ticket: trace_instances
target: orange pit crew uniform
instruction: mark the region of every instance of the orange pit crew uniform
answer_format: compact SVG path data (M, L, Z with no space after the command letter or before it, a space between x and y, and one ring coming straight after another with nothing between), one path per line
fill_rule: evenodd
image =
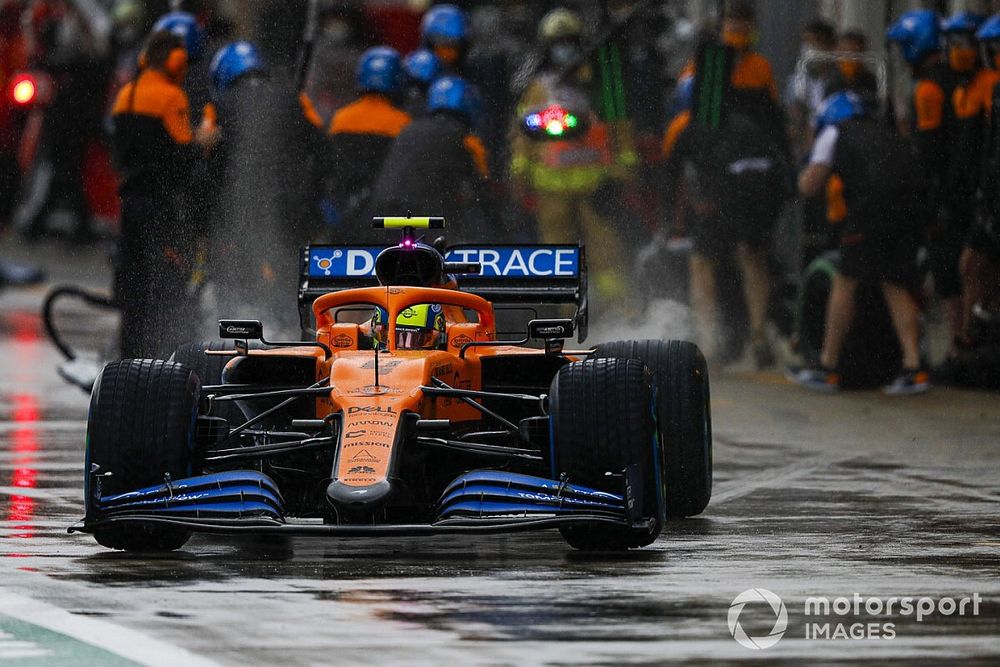
M363 216L370 198L372 185L380 173L384 160L398 135L411 122L411 116L397 106L386 96L375 93L365 93L358 100L341 108L334 114L328 129L329 151L321 160L323 173L329 177L329 194L344 222L354 228L354 223L364 225ZM315 124L321 124L319 117L306 106L306 116Z
M121 176L120 188L122 211L115 293L123 312L121 350L122 358L166 358L180 343L189 338L188 329L193 319L194 301L190 295L189 284L192 265L193 235L180 224L177 198L201 152L193 142L188 99L182 88L159 69L146 68L119 92L113 108L114 133L112 142L115 161Z

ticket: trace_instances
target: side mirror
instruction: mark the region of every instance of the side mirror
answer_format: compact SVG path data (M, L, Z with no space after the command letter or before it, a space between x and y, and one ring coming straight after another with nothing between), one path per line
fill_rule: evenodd
M263 339L263 327L261 322L256 320L219 320L219 336L223 339L235 339L258 340Z
M528 322L528 334L531 339L540 340L561 340L571 338L574 333L574 324L572 319L535 319Z
M589 120L586 114L577 113L558 104L553 104L547 107L529 112L522 118L521 129L530 139L537 141L550 141L573 140L586 134L589 129Z

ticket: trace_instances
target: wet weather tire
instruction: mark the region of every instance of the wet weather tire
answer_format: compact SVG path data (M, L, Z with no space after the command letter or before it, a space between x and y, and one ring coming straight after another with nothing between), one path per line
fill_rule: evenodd
M191 370L177 363L154 360L125 360L107 364L92 391L87 437L85 494L88 521L101 518L92 495L90 470L96 465L100 476L100 496L108 496L163 483L166 474L177 480L191 475L195 422L200 390L198 378ZM105 547L130 551L167 551L181 548L191 535L186 531L157 526L111 525L97 528L94 534L97 541Z
M620 494L623 488L622 471L629 466L636 465L642 478L641 515L653 519L652 527L641 530L623 526L590 524L568 525L560 528L562 535L572 547L585 550L615 551L646 546L655 540L662 526L661 480L659 475L657 438L653 416L651 375L640 361L601 359L572 363L560 369L552 383L549 400L552 425L552 447L554 471L558 477L566 473L570 482L609 492Z
M233 357L221 355L206 354L206 351L232 351L236 349L235 341L225 340L216 340L197 343L186 343L177 348L169 360L178 363L195 372L199 379L202 386L223 384L222 373L225 366ZM212 415L226 419L230 426L236 426L246 421L246 417L235 403L231 401L221 401L215 403L212 408ZM259 346L251 342L251 350Z
M712 439L709 378L706 360L696 345L686 341L643 340L598 344L593 358L637 359L643 362L653 375L657 398L657 420L661 438L665 484L666 513L669 518L688 517L700 514L708 506L712 488Z

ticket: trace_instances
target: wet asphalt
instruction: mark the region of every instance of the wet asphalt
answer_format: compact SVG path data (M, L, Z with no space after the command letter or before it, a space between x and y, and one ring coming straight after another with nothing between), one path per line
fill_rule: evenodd
M715 480L713 500L703 517L671 523L654 546L617 557L573 553L556 532L468 538L258 541L196 536L180 553L139 558L106 551L85 535L68 535L65 528L82 516L82 468L88 397L57 377L55 351L45 338L38 312L45 286L0 294L0 665L243 664L621 664L777 662L822 664L850 661L890 664L1000 664L1000 395L943 389L918 397L890 398L874 392L821 396L788 385L777 373L721 372L713 377ZM730 609L737 595L752 588L770 590L783 602L787 623L779 642L766 649L746 648L734 639L729 620L758 643L776 628L779 613L762 601ZM107 271L97 252L51 263L54 279L100 284ZM106 342L115 328L114 318L72 310L61 315L80 341ZM918 621L913 613L866 609L863 601L927 597L935 608ZM863 600L859 609L806 615L807 598L854 598ZM971 599L961 615L940 600Z

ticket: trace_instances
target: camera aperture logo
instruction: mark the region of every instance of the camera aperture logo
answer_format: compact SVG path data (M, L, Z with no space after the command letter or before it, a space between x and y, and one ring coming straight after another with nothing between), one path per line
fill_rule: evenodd
M897 635L896 623L903 620L922 623L929 617L978 616L982 597L977 593L963 597L943 597L939 598L908 596L876 597L855 593L850 597L807 597L804 601L801 620L805 640L844 640L851 641L894 640ZM786 606L778 595L764 588L751 588L740 593L731 603L728 613L728 625L731 635L740 645L753 650L767 649L777 644L788 630L789 622ZM749 604L757 611L750 633L744 626L747 620L741 616ZM770 631L764 632L760 629L766 626L760 615L761 611L765 620L775 619Z
M728 624L731 635L742 646L756 650L766 649L778 643L786 631L788 623L788 617L786 608L782 600L774 593L764 588L753 588L744 591L737 596L730 605L728 615ZM744 629L740 622L741 613L748 604L765 605L773 612L775 619L772 629L765 636L751 636Z

